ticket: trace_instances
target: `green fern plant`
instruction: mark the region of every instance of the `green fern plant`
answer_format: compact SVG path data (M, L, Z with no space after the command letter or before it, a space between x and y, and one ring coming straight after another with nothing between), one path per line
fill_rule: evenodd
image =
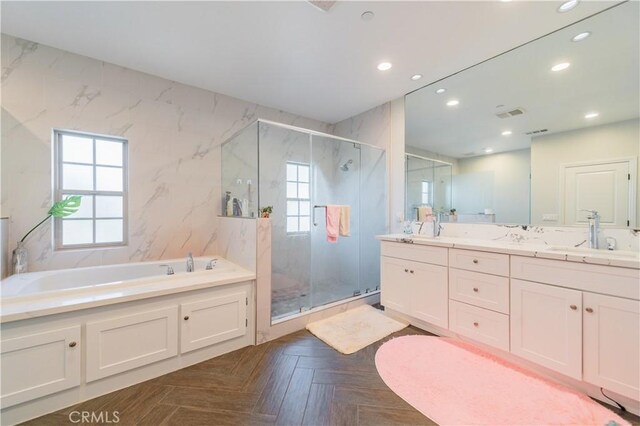
M24 242L27 237L36 229L51 217L66 217L71 215L77 212L81 205L81 200L82 196L77 195L73 195L65 198L53 204L51 208L49 209L48 214L43 220L36 225L28 232L25 235L19 242Z

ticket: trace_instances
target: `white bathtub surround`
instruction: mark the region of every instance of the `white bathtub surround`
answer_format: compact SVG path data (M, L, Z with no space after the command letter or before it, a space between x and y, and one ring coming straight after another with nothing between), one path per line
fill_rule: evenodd
M46 224L28 238L27 247L30 253L30 271L37 271L181 257L190 251L197 255L217 255L215 217L221 210L220 180L220 144L259 117L322 131L329 129L327 124L182 84L3 34L2 39L2 214L10 217L9 253L13 249L18 238L43 216L51 203L51 128L73 129L123 137L129 140L129 243L126 247L95 250L69 251L52 251L50 223Z
M211 270L205 270L209 258L195 258L196 272L185 273L186 264L181 258L167 262L175 271L175 275L164 275L166 267L159 268L160 262L152 262L34 273L15 276L3 283L2 311L1 378L2 423L15 424L150 379L255 343L255 306L254 273L223 259Z
M442 223L441 236L486 241L507 242L518 241L526 245L548 246L587 247L587 227L555 227L524 225L490 224L474 224ZM611 229L601 226L599 241L601 248L606 248L606 236L615 238L617 245L617 250L640 252L640 233L630 229ZM432 231L429 223L412 222L413 234L430 235Z
M254 273L256 272L256 260L260 257L256 255L257 230L264 221L269 222L269 219L256 219L225 217L217 217L217 242L219 255L228 260L235 263L248 270Z

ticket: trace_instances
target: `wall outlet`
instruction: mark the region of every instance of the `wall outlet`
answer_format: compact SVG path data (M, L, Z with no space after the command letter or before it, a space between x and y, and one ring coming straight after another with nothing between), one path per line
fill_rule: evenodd
M558 214L543 214L542 220L545 221L552 221L557 222L559 217Z

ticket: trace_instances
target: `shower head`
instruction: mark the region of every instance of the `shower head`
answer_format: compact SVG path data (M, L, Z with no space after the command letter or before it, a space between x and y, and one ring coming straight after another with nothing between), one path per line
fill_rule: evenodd
M348 160L348 161L343 164L340 168L343 171L349 171L349 165L353 164L353 160L351 159Z

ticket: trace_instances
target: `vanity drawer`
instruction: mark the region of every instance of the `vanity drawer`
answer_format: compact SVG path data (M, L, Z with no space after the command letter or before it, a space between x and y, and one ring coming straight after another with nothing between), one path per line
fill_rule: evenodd
M449 249L449 263L450 267L491 274L503 276L509 276L509 255L496 253L469 250L455 249Z
M455 300L479 307L488 309L502 313L509 314L509 279L504 277L451 268L449 272L449 297Z
M500 349L505 351L509 351L509 316L481 308L450 300L449 305L449 329L458 334Z
M447 248L405 243L383 241L381 244L381 255L384 256L433 264L438 265L447 266Z
M600 265L596 265L560 260L543 259L531 257L511 256L511 277L515 278L570 288L637 300L640 300L639 270L634 269Z

